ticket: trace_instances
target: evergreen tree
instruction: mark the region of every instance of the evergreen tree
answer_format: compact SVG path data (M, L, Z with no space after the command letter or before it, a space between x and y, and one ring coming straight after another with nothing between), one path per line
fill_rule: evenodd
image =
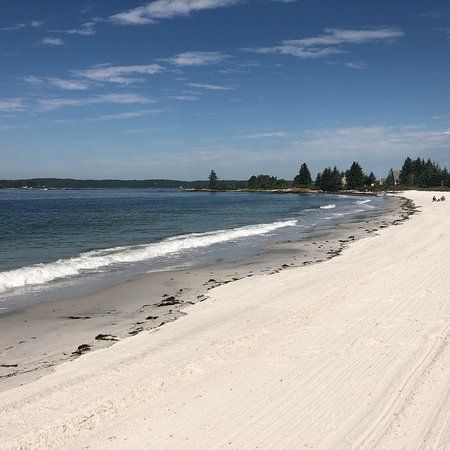
M248 181L248 185L249 189L256 189L257 187L257 179L255 175L252 175Z
M394 186L395 184L395 179L392 167L389 171L388 175L386 179L386 185L390 186Z
M349 170L348 169L345 173L347 188L350 189L355 189L363 187L365 183L366 178L361 166L358 162L353 162Z
M214 190L218 190L219 188L219 181L217 176L214 170L211 170L209 177L209 189Z
M400 184L405 185L413 185L414 183L413 160L409 157L408 156L405 160L400 173Z
M288 188L288 184L287 180L283 179L278 179L276 183L276 187L280 189L286 189Z
M312 185L312 180L310 171L306 163L303 163L300 168L298 175L295 176L294 181L294 186L299 187L303 186L303 187Z
M257 176L252 176L248 181L248 185L250 189L275 189L279 187L279 182L284 185L282 180L277 180L277 177L261 174ZM287 181L284 180L285 185L287 186Z
M342 189L343 178L343 174L338 170L336 166L334 166L332 173L332 191L337 191L341 189Z
M322 178L322 174L319 172L316 177L315 183L314 184L316 188L320 188L321 186Z
M329 167L324 169L321 174L320 181L320 189L329 192L334 192L340 190L342 187L342 176L336 166L332 169Z
M376 183L376 178L373 172L369 172L371 173L366 177L365 182L366 186L371 186Z

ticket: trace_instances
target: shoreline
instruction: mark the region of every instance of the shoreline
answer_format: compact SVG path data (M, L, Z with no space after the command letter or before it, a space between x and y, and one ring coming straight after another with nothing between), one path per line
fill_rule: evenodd
M208 188L183 188L182 191L192 193L198 192L221 193L231 192L236 193L256 193L279 194L311 194L332 195L330 196L339 195L364 196L386 196L391 192L387 191L369 191L347 190L342 190L334 192L328 191L324 191L317 189L291 187L289 188L261 189L233 189L215 190Z
M448 372L450 365L448 290L450 283L446 258L450 248L447 230L450 211L447 202L431 204L429 194L413 192L407 195L423 211L398 226L385 227L369 238L352 242L340 256L321 263L263 276L248 277L210 290L207 301L190 306L188 315L163 327L122 340L110 348L86 354L72 362L61 365L54 372L32 383L0 393L0 404L2 444L5 448L143 448L268 448L275 445L279 448L444 448L448 446L450 402Z
M278 273L283 270L322 262L340 254L349 243L362 238L390 225L400 224L416 211L412 204L404 199L393 198L387 211L376 217L359 222L342 224L328 231L320 231L313 233L305 240L268 245L264 253L238 261L222 262L206 266L145 274L91 294L40 303L0 315L0 333L2 345L0 352L0 392L34 380L51 371L59 364L72 360L84 353L108 347L125 338L157 328L186 314L184 310L187 306L204 301L212 288L251 276Z

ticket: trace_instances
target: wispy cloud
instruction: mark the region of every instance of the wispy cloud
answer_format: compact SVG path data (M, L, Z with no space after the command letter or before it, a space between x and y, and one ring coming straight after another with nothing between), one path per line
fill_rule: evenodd
M330 47L321 49L319 48L306 48L300 47L293 45L286 45L284 44L282 45L272 47L248 48L242 49L246 51L250 51L261 54L267 54L278 53L284 55L289 55L304 59L311 59L324 58L331 55L340 54L345 52L337 48Z
M51 32L56 33L66 33L72 35L91 36L96 34L95 25L100 20L96 19L98 20L94 20L87 22L83 23L80 27L76 28L67 29L55 30L51 30Z
M54 87L65 90L84 90L89 89L90 83L83 81L78 80L64 79L52 77L45 77L27 76L22 79L27 83L34 86L49 86Z
M42 26L45 22L40 20L32 20L31 22L23 23L15 23L11 25L3 27L0 27L0 31L12 31L23 30L27 28L38 28Z
M89 88L91 86L87 83L82 81L76 80L69 80L57 78L48 78L48 83L52 86L62 89L67 90L85 90Z
M200 51L192 51L178 54L170 58L161 59L161 61L165 61L178 66L204 66L216 64L221 62L229 57L229 55L226 55L220 52L212 51L214 52Z
M357 30L330 28L324 30L323 34L317 36L306 38L285 40L279 45L271 47L247 48L242 50L264 54L275 53L295 56L301 58L323 58L332 55L345 52L341 47L347 45L353 45L377 42L392 42L404 36L404 32L395 28L385 28L361 30Z
M438 11L429 11L424 13L418 14L418 17L426 18L431 19L438 19L450 16L450 12Z
M364 69L368 68L368 64L362 61L358 61L360 62L348 62L344 64L347 67L351 69Z
M222 85L209 84L203 83L187 83L187 85L196 88L201 89L212 90L225 91L232 90L235 88L231 87Z
M16 112L23 111L25 108L24 104L22 99L18 98L7 98L5 99L0 99L0 112Z
M285 138L289 136L289 134L285 132L281 131L267 131L269 132L264 132L252 134L245 135L242 137L249 139L270 138Z
M60 38L43 37L40 41L42 45L55 46L60 46L64 45L64 41Z
M304 47L328 45L351 44L361 44L370 42L389 41L395 40L405 35L403 31L393 28L384 28L369 30L361 30L339 29L330 28L325 30L324 34L315 37L283 41L283 45L294 45Z
M122 120L126 120L144 116L150 114L159 114L165 111L164 110L158 109L151 109L153 110L132 111L128 112L124 112L116 114L112 114L91 118L86 119L86 121L105 121Z
M195 101L199 99L199 97L195 95L189 94L183 94L179 95L172 96L169 98L175 99L181 101Z
M78 77L84 78L92 81L101 82L106 82L127 85L140 81L142 81L142 78L136 78L131 75L152 75L160 72L164 69L158 64L122 66L114 66L107 64L100 64L84 70L73 70L72 73Z
M381 161L385 159L403 157L408 153L416 155L442 149L447 149L450 142L450 129L431 130L421 126L411 125L403 125L401 126L376 126L335 128L312 130L303 133L302 139L292 143L297 149L307 150L312 155L316 155L318 159L332 158L337 159L342 158L350 160L352 158L363 158Z
M34 20L30 22L30 26L33 28L38 28L42 26L45 22L43 21L38 20Z
M170 19L176 17L186 17L195 12L231 6L239 2L241 0L156 0L143 6L135 8L110 16L110 21L116 24L125 25L143 25L155 23L162 19Z
M69 98L51 98L38 100L38 103L43 111L49 111L70 106L82 106L107 103L116 104L146 104L153 103L156 101L150 97L129 93L127 94L107 94L77 99Z

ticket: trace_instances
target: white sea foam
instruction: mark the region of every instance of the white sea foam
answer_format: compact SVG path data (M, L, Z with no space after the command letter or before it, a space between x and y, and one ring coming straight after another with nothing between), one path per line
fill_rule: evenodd
M365 200L361 200L354 202L359 205L365 204L371 202L371 199L367 199Z
M330 204L325 206L320 206L320 209L332 209L336 207L336 205L334 204Z
M96 271L118 264L124 264L144 261L172 254L176 254L187 250L204 247L242 238L266 234L281 228L297 226L297 220L288 220L266 224L252 225L226 230L221 230L203 233L195 233L169 238L160 242L144 245L120 247L83 253L76 257L68 259L62 259L52 263L40 264L0 273L0 293L8 290L25 286L43 284L55 280L82 274L83 272Z

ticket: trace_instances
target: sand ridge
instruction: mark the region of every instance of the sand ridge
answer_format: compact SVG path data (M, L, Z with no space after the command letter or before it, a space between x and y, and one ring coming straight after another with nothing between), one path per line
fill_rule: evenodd
M431 203L432 192L406 192L423 211L400 225L379 230L376 235L353 243L339 256L322 263L272 274L247 278L210 290L208 300L189 307L187 315L156 330L143 333L58 367L55 372L36 381L0 394L0 431L2 448L140 448L449 448L450 424L450 349L448 345L450 314L449 236L450 202Z

